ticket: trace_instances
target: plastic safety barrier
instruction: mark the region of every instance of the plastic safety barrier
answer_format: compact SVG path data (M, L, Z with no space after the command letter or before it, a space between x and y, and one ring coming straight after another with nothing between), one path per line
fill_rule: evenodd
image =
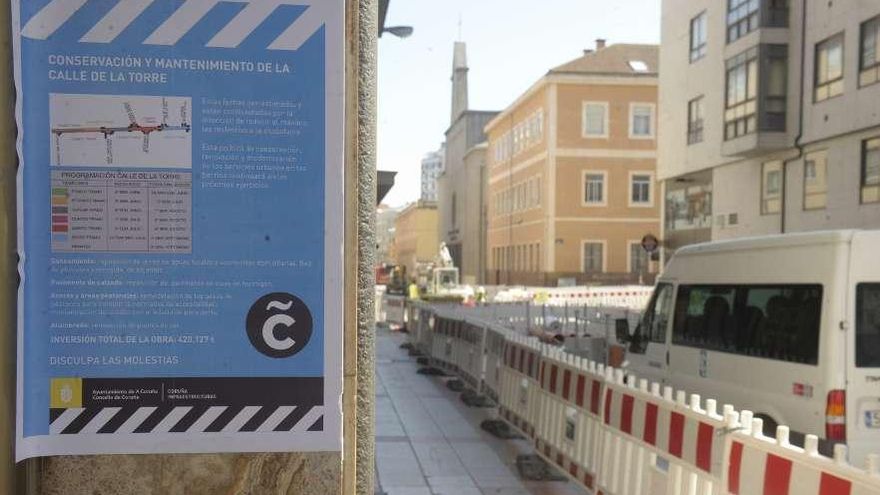
M808 434L803 449L790 445L788 428L780 425L775 438L764 437L762 422L748 411L738 412L727 404L719 411L716 401L651 383L623 372L571 354L514 331L492 319L498 315L485 309L470 311L434 308L434 314L420 313L419 319L433 322L424 327L430 334L431 360L450 371L456 372L471 386L497 401L501 418L534 442L536 452L580 485L601 495L880 495L880 459L876 454L868 457L868 469L859 469L846 464L846 447L837 445L833 459L818 454L818 438Z
M545 345L542 353L537 394L536 415L538 425L534 435L536 449L547 461L554 464L580 484L590 489L595 489L597 469L600 464L598 445L603 431L602 412L603 367Z
M392 328L401 328L406 325L405 312L406 300L405 296L384 294L382 298L382 307L380 312L383 316L382 320Z
M608 306L640 310L645 307L653 291L653 286L613 286L550 288L536 287L523 287L513 288L501 291L495 296L494 303L519 303L530 301L536 304L546 304L552 306L575 305Z
M505 345L509 338L510 331L493 325L487 325L485 329L486 330L484 347L484 367L483 380L480 392L486 395L497 403L499 401L501 386L501 371L505 357Z

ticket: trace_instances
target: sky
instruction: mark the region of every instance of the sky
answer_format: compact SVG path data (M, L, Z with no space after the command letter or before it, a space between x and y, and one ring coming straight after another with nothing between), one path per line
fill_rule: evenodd
M418 199L420 192L420 161L425 154L438 149L450 122L452 49L459 38L467 44L470 108L474 110L503 110L551 68L583 55L583 50L594 48L596 38L605 38L610 43L658 43L660 35L660 0L391 0L385 26L408 25L414 28L413 36L402 40L387 33L379 39L378 104L378 169L398 171L394 186L383 201L390 206L399 206Z

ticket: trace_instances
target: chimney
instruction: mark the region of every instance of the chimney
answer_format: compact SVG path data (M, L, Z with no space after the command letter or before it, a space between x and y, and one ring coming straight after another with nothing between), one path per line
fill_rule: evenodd
M583 55L585 56L590 54L594 52L594 50L592 49L584 49L583 51Z
M606 46L606 39L602 38L598 38L595 40L596 50L596 51L603 50Z

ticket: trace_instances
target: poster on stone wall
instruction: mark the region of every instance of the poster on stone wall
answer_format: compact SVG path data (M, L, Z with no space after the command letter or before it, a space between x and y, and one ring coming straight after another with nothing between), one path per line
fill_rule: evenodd
M18 337L17 458L74 454L340 450L341 446L343 181L343 0L12 0L19 162L18 182L20 275Z

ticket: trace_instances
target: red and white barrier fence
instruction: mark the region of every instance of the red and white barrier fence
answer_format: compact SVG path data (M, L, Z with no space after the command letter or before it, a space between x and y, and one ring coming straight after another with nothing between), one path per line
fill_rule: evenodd
M611 286L550 288L536 287L521 287L504 290L497 293L494 299L495 303L510 303L531 301L536 304L545 304L551 306L561 306L565 305L576 306L586 305L596 307L616 307L641 310L647 303L653 291L653 286L636 286Z
M488 320L468 319L456 310L433 314L425 328L432 338L417 337L421 343L430 341L431 359L445 369L459 373L473 388L497 400L500 417L533 441L537 453L583 487L602 495L880 495L880 457L869 455L867 470L854 467L846 463L846 447L838 445L833 459L818 454L818 438L808 434L803 448L790 445L788 428L780 425L775 438L764 437L762 422L748 411L739 412L727 404L719 411L716 401L637 379L632 375L570 354L514 332Z

